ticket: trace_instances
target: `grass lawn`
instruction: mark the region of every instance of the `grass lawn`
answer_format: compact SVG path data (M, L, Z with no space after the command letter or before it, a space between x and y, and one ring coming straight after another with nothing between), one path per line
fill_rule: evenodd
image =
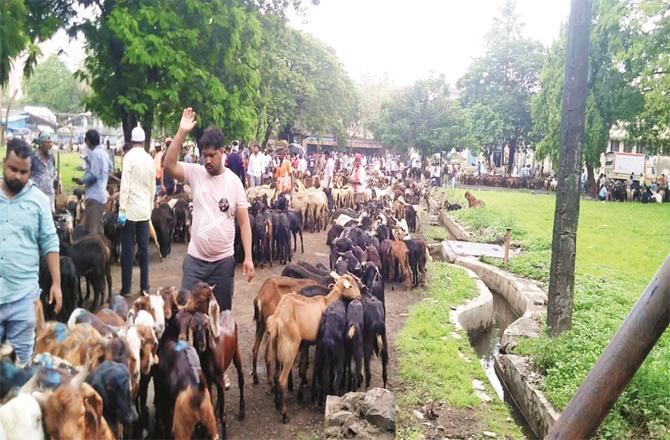
M397 338L399 354L399 373L404 391L395 393L400 410L398 416L398 438L411 439L424 433L425 426L413 414L413 410L420 410L422 406L434 401L441 401L449 410L451 423L462 423L468 437L481 438L483 431L494 431L499 438L523 438L520 429L512 422L507 406L498 400L464 332L457 332L449 319L450 310L477 295L477 291L474 281L462 270L443 263L431 263L428 269L429 277L426 296L417 304L411 308L406 323ZM473 394L472 379L479 379L486 385L488 395L494 399L489 403L483 403ZM444 437L465 438L447 430L440 434Z
M667 255L670 250L670 204L606 203L582 199L577 240L576 281L573 329L555 340L546 336L522 343L516 351L533 356L538 367L545 376L541 386L552 403L561 409L566 405ZM522 254L511 259L508 270L547 284L549 275L555 196L522 192L481 190L471 192L486 203L486 208L479 210L460 210L452 215L473 232L473 238L487 239L503 234L505 227L512 227L512 239L521 242ZM667 330L618 401L601 428L600 435L609 438L670 438L670 332ZM449 201L463 203L463 190L446 190ZM488 261L496 265L500 261Z
M71 194L73 189L77 186L72 180L75 177L79 177L83 176L82 163L79 153L61 151L58 153L56 149L52 149L52 153L55 155L57 167L60 160L60 177L63 194ZM4 161L6 148L4 146L0 148L0 162ZM2 174L2 167L0 167L0 177Z

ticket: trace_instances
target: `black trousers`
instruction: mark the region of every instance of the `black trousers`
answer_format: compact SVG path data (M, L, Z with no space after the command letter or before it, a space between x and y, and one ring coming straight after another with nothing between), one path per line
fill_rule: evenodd
M135 222L128 220L121 230L121 244L122 248L121 257L122 279L122 285L121 294L126 295L131 292L132 282L132 273L134 257L134 244L137 243L139 252L140 276L140 290L148 292L149 287L148 278L149 263L148 248L148 221Z
M183 274L181 288L190 291L197 282L205 282L211 285L215 285L214 289L214 293L221 311L232 309L232 300L234 284L234 276L235 264L233 255L218 261L210 262L196 258L187 254L183 261L182 270Z

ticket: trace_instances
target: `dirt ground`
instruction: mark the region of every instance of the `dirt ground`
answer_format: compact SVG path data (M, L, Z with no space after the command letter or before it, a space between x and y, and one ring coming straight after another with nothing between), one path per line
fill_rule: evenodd
M273 398L266 380L265 365L259 355L259 385L253 385L251 374L251 351L255 331L252 300L266 277L279 276L283 266L275 265L271 268L257 269L252 283L247 283L238 265L235 276L235 290L233 300L233 312L239 326L243 367L245 372L246 419L238 421L239 393L234 366L229 367L228 373L231 380L231 388L226 394L227 435L229 439L309 439L319 437L323 427L323 408L317 408L311 404L311 395L307 391L305 402L299 405L293 392L288 395L288 406L291 419L287 425L282 424L280 415L274 406ZM387 286L386 290L387 330L390 347L389 374L389 388L392 392L397 384L397 369L395 339L405 320L409 306L419 299L419 294L406 291L399 286L392 290ZM152 291L159 287L172 285L179 286L181 281L181 264L187 248L182 244L173 244L171 253L162 263L158 261L156 247L150 246L150 285ZM293 260L303 259L313 264L320 262L328 266L328 249L325 245L326 233L305 233L305 254L297 253ZM382 386L381 375L381 361L373 358L373 376L371 386ZM120 267L116 264L112 270L114 293L120 290ZM139 290L139 269L135 267L133 275L133 291ZM296 367L293 376L298 377ZM310 357L310 377L312 361ZM151 395L149 402L154 401Z

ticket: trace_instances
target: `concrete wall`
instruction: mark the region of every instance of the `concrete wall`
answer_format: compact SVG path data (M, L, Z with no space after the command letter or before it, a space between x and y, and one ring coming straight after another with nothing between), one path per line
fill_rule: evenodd
M462 328L468 333L480 333L488 329L492 326L494 313L493 306L493 297L490 291L484 282L472 271L463 267L458 267L467 273L475 282L479 292L477 297L465 304L461 305L451 312L451 321L458 327Z

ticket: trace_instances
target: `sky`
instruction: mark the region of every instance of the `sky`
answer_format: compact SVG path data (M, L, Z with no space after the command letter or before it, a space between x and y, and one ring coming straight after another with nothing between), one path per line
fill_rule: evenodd
M484 54L484 38L504 0L321 0L319 6L310 6L303 17L292 16L290 22L292 26L310 33L333 48L354 80L359 80L367 76L385 77L398 86L408 85L419 79L427 77L434 73L443 73L452 84L466 72L471 60ZM516 9L524 28L523 34L548 46L558 37L562 23L567 23L571 0L517 0Z
M397 86L404 86L436 73L443 73L452 85L465 73L472 59L485 53L484 38L504 0L320 0L319 6L309 6L303 15L290 14L290 23L293 27L309 32L333 48L353 79L360 80L367 77L386 78ZM524 28L523 34L548 46L558 37L561 25L568 20L570 0L516 0L516 9ZM43 46L43 52L47 54L63 49L61 57L72 71L81 64L84 55L81 41L70 42L64 31L60 32Z

